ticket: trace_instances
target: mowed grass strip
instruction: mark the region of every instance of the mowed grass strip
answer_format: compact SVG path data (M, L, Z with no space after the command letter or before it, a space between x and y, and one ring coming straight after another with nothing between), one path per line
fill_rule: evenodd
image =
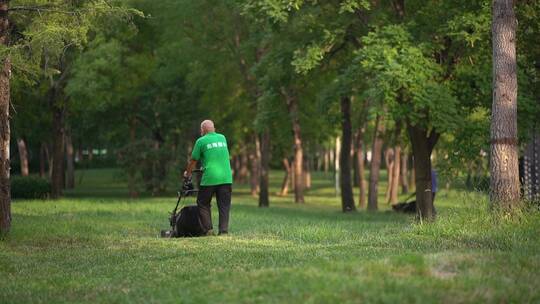
M118 192L106 189L108 185L121 184L109 170L87 172L87 184L83 184L80 191L91 193L91 187L96 187L101 196L86 198L78 193L67 193L73 197L57 201L18 201L13 203L13 229L11 234L0 242L0 303L104 302L185 303L297 303L374 302L385 303L408 302L436 303L489 302L539 303L540 265L540 213L533 211L510 217L492 216L486 209L486 199L482 194L454 191L440 194L437 201L439 216L435 224L416 224L411 217L390 212L381 199L382 212L370 213L362 211L351 214L342 214L330 180L322 175L316 175L317 188L309 191L304 205L293 204L291 197L272 197L271 208L261 209L243 186L235 186L231 224L231 236L182 239L159 239L159 229L167 228L167 217L175 202L174 197L126 199ZM217 212L213 218L217 226Z

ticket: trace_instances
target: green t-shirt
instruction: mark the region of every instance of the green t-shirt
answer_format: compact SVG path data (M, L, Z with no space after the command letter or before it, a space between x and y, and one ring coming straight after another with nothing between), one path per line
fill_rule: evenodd
M202 163L203 175L201 182L201 186L207 186L225 184L232 184L232 173L230 165L229 154L226 139L224 135L215 132L211 132L199 138L196 142L192 152L191 159L203 162Z

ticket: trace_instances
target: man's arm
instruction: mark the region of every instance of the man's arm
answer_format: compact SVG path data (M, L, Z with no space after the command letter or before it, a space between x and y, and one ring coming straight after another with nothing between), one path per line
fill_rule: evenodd
M184 173L184 177L191 177L192 173L192 171L195 167L197 163L197 160L191 159L188 163L187 168L186 166L186 171Z

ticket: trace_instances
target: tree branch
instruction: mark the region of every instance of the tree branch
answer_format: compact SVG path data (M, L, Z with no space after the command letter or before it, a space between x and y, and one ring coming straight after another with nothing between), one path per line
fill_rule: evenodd
M78 14L78 12L74 11L58 10L60 9L51 8L51 6L14 6L16 7L12 7L7 11L28 11L40 13L41 12L47 12L58 13L74 15Z

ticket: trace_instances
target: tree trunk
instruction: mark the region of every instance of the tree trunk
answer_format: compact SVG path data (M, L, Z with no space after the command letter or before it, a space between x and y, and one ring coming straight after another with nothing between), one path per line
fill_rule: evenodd
M347 212L356 211L354 200L352 185L351 170L352 172L351 159L352 135L351 112L351 98L347 96L348 97L342 97L340 101L342 118L342 137L339 163L340 161L340 177L341 195L342 211Z
M73 146L72 139L70 132L67 132L65 137L66 145L67 168L66 173L67 173L66 188L68 189L72 189L75 187L75 183L74 154L74 150Z
M358 169L358 186L360 190L359 199L359 208L365 208L367 203L366 199L366 195L367 189L366 190L365 171L365 163L364 142L364 138L365 128L361 127L358 131L356 138L356 161Z
M491 207L500 207L507 210L519 203L520 195L517 132L517 92L518 88L517 77L516 48L515 42L517 21L514 13L513 0L493 0L492 16L493 69L493 98L491 124L490 200Z
M334 159L334 167L335 187L335 195L338 196L340 192L340 169L339 156L341 153L341 141L340 137L337 137L335 143L335 153L336 157Z
M304 162L304 181L305 189L310 189L311 187L311 166L312 162L311 162L310 158L306 158Z
M41 143L40 148L40 174L39 172L40 177L45 177L47 171L46 169L46 165L48 161L48 157L47 146L45 143Z
M408 173L408 155L405 151L402 153L401 160L401 170L400 170L402 189L402 194L408 194L409 192Z
M330 158L330 154L329 150L325 148L324 151L324 172L327 173L329 169Z
M128 185L129 197L132 199L137 197L138 193L136 183L136 170L134 165L128 165L127 168ZM129 121L129 137L130 145L135 145L136 137L137 123L137 119L133 115ZM190 151L187 152L189 159L191 159L191 155ZM191 142L188 146L189 150L191 147Z
M378 210L378 183L380 172L380 168L381 162L383 141L382 137L385 128L384 124L383 117L377 115L375 129L373 140L372 151L372 155L370 167L369 187L368 196L368 210L373 211Z
M253 197L257 197L259 192L259 187L260 183L259 179L260 175L260 145L259 136L255 134L255 147L251 148L249 153L250 173L250 182L251 194Z
M88 161L91 162L92 162L93 158L93 148L91 145L88 149Z
M249 158L248 153L246 149L244 149L241 154L240 157L240 164L239 179L240 183L245 184L247 184L248 180L249 172Z
M429 133L425 128L418 126L414 126L408 125L408 131L411 141L414 158L416 189L417 214L420 219L430 221L434 220L436 215L432 197L431 164L431 153L438 139L439 135L434 129Z
M530 202L540 202L540 134L533 129L533 132L529 142L527 144L524 151L523 162L523 181L524 199Z
M392 148L388 148L385 153L385 162L387 174L387 187L385 195L385 200L388 204L390 201L390 196L392 189L391 189L393 185L393 178L394 164L395 154L393 149Z
M401 152L401 147L398 142L394 149L394 165L392 175L393 173L392 182L392 183L390 195L390 203L393 204L397 204L398 202L399 183L400 177L400 170L401 158L400 160Z
M260 181L259 202L259 207L269 207L269 172L270 150L270 135L268 130L264 130L260 137L260 162L261 160L260 174L259 183Z
M10 184L10 130L9 117L10 95L10 84L11 66L10 57L5 57L2 63L2 69L0 72L0 157L0 234L4 234L8 233L11 227L11 207ZM8 7L9 1L4 0L0 0L0 44L6 46L8 43L9 24L8 19Z
M290 176L292 172L291 166L290 166L288 158L283 158L282 162L284 167L285 173L284 178L282 184L281 190L279 194L281 196L285 196L288 194L289 182Z
M53 87L50 89L49 102L52 108L53 120L53 158L51 182L51 198L56 199L63 195L63 191L65 180L65 126L65 108L62 102L57 100L59 94L57 94L57 89Z
M28 155L28 151L24 139L18 137L17 142L19 154L20 166L21 175L24 176L28 176L29 174Z
M299 116L298 101L296 97L292 96L283 89L283 94L285 97L288 108L289 113L291 120L294 142L294 181L295 203L304 203L304 196L303 173L303 147L301 131Z

